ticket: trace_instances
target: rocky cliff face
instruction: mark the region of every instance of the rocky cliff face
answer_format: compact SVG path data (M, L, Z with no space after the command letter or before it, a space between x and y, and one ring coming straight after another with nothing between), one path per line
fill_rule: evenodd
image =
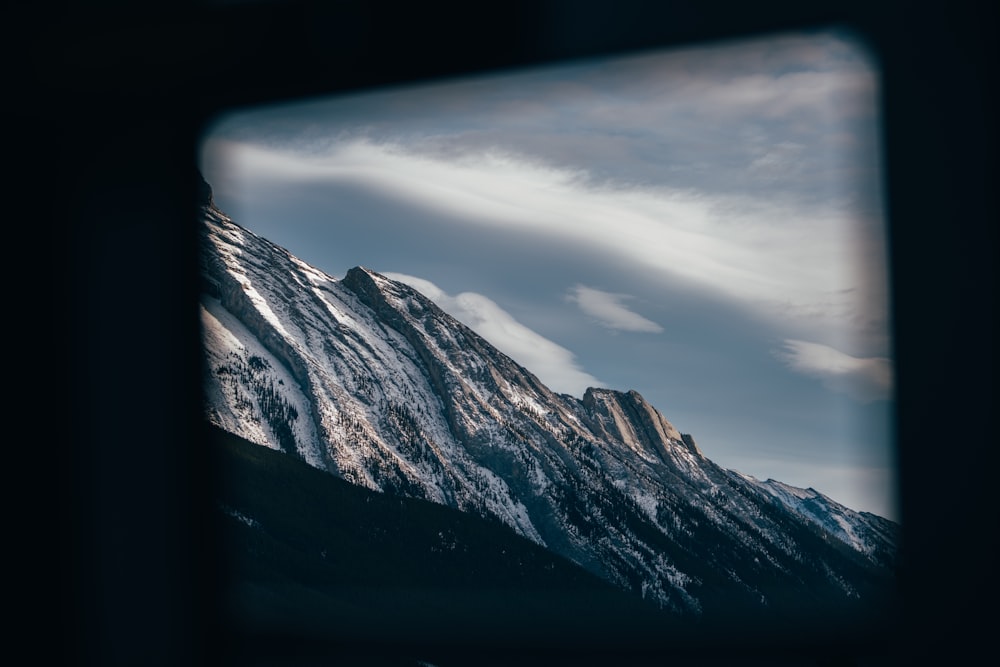
M283 249L236 225L206 199L201 263L205 286L202 307L206 359L206 418L229 431L260 444L286 451L353 483L384 492L422 498L503 521L524 536L567 557L613 583L676 611L697 613L722 607L791 608L806 601L855 602L879 595L891 577L897 526L878 522L825 499L810 504L806 496L720 468L702 455L691 436L681 433L638 393L590 388L581 399L552 392L529 372L412 288L358 266L338 280L302 262Z

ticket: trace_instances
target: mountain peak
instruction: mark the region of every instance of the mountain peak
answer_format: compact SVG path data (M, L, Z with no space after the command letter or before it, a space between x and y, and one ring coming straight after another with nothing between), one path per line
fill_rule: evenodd
M390 279L364 266L359 265L349 269L340 283L356 294L366 305L384 316L388 316L391 311L398 311L392 302L395 298L408 297L419 294L416 290L404 284ZM397 316L392 316L393 321L397 320Z
M665 462L676 460L672 450L679 449L697 458L704 458L690 435L680 433L657 409L645 400L639 392L633 389L625 392L606 388L587 388L583 398L583 404L600 419L606 432L613 437L621 440L646 455Z
M213 192L212 188L204 178L200 170L196 170L195 182L197 201L198 206L206 208L214 208Z
M357 265L348 270L347 274L358 273L362 273L366 274L371 275L375 274L375 272L362 265Z
M393 280L383 275L376 271L362 265L358 265L348 270L343 278L343 282L348 285L366 285L371 286L381 291L390 288L394 292L417 292L408 286Z

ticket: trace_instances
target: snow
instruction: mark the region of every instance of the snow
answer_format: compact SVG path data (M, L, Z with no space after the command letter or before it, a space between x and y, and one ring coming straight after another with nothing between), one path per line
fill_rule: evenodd
M653 523L657 523L657 517L658 503L655 497L652 493L637 490L632 492L631 496L638 506L643 510Z
M224 386L214 373L210 373L206 383L206 391L209 399L208 404L211 408L208 415L209 420L226 430L235 433L248 440L278 450L278 445L263 428L259 420L241 418L234 409L235 399L233 390ZM231 326L243 327L240 323L229 315L221 306L218 300L205 296L200 308L209 367L214 369L227 362L229 353L244 354L248 348L222 321L226 319Z
M874 550L874 546L863 537L862 532L866 522L861 514L853 511L811 488L807 489L792 486L772 479L762 482L748 475L741 475L794 511L816 525L828 531L861 553L870 555Z
M200 309L204 335L205 348L208 355L209 367L213 369L228 362L231 352L242 358L253 356L265 359L269 363L272 376L283 390L283 396L296 410L300 417L292 423L299 452L307 462L316 467L322 467L321 444L314 424L310 418L310 403L294 378L279 360L272 355L240 321L223 307L219 300L204 294ZM213 421L223 428L238 434L255 443L278 449L277 439L259 416L259 409L257 421L239 419L230 411L228 415L216 413ZM217 397L221 393L231 400L212 402L215 406L232 404L231 393L213 377L208 384ZM244 388L245 393L253 395L249 388Z
M536 416L544 416L548 413L545 407L533 396L510 383L504 383L504 388L508 397L514 404L520 408L528 410Z
M220 505L221 510L228 515L238 520L246 526L254 528L260 528L260 524L254 519L237 510L225 505Z

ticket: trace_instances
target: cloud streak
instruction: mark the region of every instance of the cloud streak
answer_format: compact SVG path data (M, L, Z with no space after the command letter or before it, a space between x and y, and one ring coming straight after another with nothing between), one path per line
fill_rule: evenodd
M604 387L604 384L581 368L572 352L537 333L519 322L488 297L474 292L464 292L456 296L449 295L432 282L421 278L399 273L385 272L386 277L409 285L423 294L445 311L486 339L496 347L533 373L547 386L554 391L581 397L588 387Z
M624 305L623 301L632 297L625 294L611 293L576 284L567 294L567 300L576 303L584 313L594 318L605 327L615 330L634 332L658 333L664 331L660 325L634 312Z
M892 398L893 376L891 363L888 358L878 357L859 358L849 355L826 345L798 340L790 339L784 341L782 348L774 351L775 356L795 372L820 379L827 388L848 395L857 400L865 403Z
M423 155L403 146L356 139L335 145L323 155L295 155L240 142L215 147L226 152L235 172L243 171L248 182L261 178L355 184L471 225L499 227L510 232L585 245L623 262L632 271L655 271L660 279L677 279L740 303L756 314L804 327L813 337L858 317L857 291L864 285L852 220L836 211L803 210L782 202L664 188L643 188L617 184L593 185L584 171L558 168L517 155L494 151L443 158Z

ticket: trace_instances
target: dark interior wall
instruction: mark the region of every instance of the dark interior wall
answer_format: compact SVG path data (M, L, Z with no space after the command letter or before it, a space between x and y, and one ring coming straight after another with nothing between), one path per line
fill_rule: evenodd
M13 146L9 271L19 327L11 330L32 349L20 397L32 420L11 469L31 472L32 502L15 505L28 573L17 577L25 625L50 638L34 648L68 664L196 664L218 661L215 528L202 505L216 478L199 444L195 241L193 223L195 146L200 125L224 108L379 84L619 51L836 23L851 25L870 40L883 66L886 167L898 386L897 430L901 471L905 566L900 575L906 609L889 650L902 661L935 652L960 656L980 647L988 627L979 604L995 599L992 501L996 252L995 9L987 2L759 2L590 2L419 3L222 0L184 3L40 3L8 13L8 146Z

